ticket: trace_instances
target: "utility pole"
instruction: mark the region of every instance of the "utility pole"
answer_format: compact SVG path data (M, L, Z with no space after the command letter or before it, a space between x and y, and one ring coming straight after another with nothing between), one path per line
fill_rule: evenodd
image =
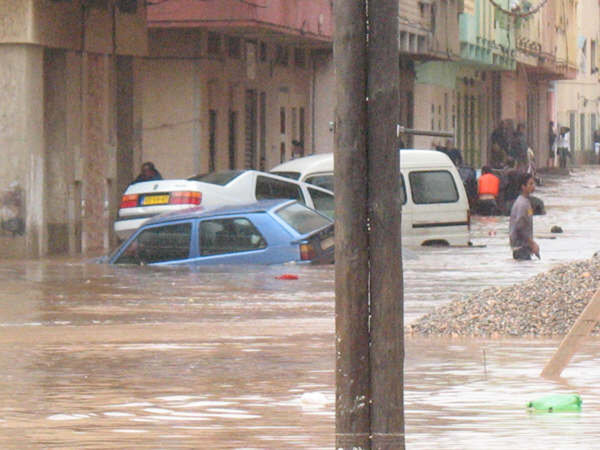
M401 219L399 158L397 141L399 68L398 63L398 0L336 0L334 4L335 27L334 44L334 61L336 69L335 185L336 199L336 448L351 449L404 449L403 366L404 355L403 328L403 286L401 248Z
M367 127L366 77L366 0L334 0L334 60L336 76L335 89L336 94L334 163L335 203L335 240L336 350L336 449L370 449L369 326L368 286L369 282L368 226L367 153L366 145Z
M403 306L403 280L401 234L400 160L396 127L399 120L399 71L398 30L399 4L398 0L367 1L368 9L368 134L367 151L368 155L369 255L370 283L370 327L371 416L372 449L401 449L405 448L404 433L403 380L404 345Z

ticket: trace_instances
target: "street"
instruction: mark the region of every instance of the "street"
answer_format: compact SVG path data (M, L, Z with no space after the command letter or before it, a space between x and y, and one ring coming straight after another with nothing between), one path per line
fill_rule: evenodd
M3 350L0 354L0 436L3 448L171 448L317 449L334 447L334 269L330 266L301 267L296 265L199 269L106 266L82 259L61 257L42 260L4 260L0 265L0 340ZM552 448L594 448L597 438L600 373L594 363L600 341L590 340L565 371L560 382L547 381L538 376L560 339L505 339L495 340L415 338L407 335L405 375L406 444L409 449ZM513 262L508 246L508 217L473 218L472 248L419 248L404 260L405 324L411 322L436 306L489 286L511 284L528 278L561 262L590 257L600 249L600 235L597 230L600 213L600 168L586 167L572 170L571 177L548 176L535 194L545 201L547 215L534 217L534 232L541 249L541 260ZM582 413L531 415L524 410L527 400L558 392L578 392L584 401ZM298 280L277 280L277 276L288 273L298 275ZM552 225L562 226L564 234L550 234Z

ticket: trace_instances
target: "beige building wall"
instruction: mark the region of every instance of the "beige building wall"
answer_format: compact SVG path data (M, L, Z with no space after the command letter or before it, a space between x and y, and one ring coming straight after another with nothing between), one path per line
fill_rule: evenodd
M335 97L335 72L332 51L316 56L314 62L315 66L314 89L313 87L314 97L313 103L314 113L313 119L315 132L314 142L314 153L325 153L334 151L334 131L333 126L336 100Z
M237 50L229 50L230 36L219 34L219 51L208 49L208 32L183 30L152 30L150 34L150 56L143 61L144 92L142 140L143 144L141 159L154 161L163 177L176 178L216 170L250 167L268 169L291 158L292 140L301 140L302 114L304 131L304 154L312 153L312 127L310 103L313 74L309 49L287 45L287 65L282 64L275 42L263 42L239 39ZM293 56L297 48L304 56L301 63ZM248 149L253 146L254 157L250 158Z
M16 44L0 45L0 103L0 146L3 162L0 166L1 222L7 226L9 220L16 219L27 226L28 233L13 232L3 229L0 238L3 256L14 256L23 254L28 248L33 254L43 251L45 231L45 206L43 200L44 167L43 112L43 64L43 52L40 47Z
M142 54L146 53L145 10L141 4L136 14L123 14L108 7L85 7L80 1L58 2L47 0L0 0L0 92L2 107L0 114L0 147L5 164L0 169L0 257L17 256L39 256L47 254L84 251L107 252L111 243L112 217L120 196L117 187L119 162L117 150L121 144L118 137L123 128L119 119L125 117L118 109L123 102L117 92L117 71L124 54ZM128 96L130 105L137 104L132 96L140 94L136 87ZM131 127L129 142L136 148L135 130Z
M455 94L454 90L449 88L430 84L425 84L415 83L414 99L414 128L419 130L446 131L454 132L455 110ZM448 138L415 135L413 138L413 147L419 149L429 149L434 148L436 144L444 145Z
M557 81L555 85L556 91L556 120L559 125L573 128L571 132L572 149L578 162L587 162L598 160L593 157L593 149L592 136L594 129L600 128L600 113L599 54L598 45L600 38L600 10L598 2L591 0L579 0L577 10L577 35L576 39L577 71L577 77L573 80Z

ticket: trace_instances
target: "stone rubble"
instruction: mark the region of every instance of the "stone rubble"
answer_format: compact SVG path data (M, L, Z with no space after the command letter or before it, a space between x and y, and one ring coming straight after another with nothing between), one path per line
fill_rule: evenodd
M507 287L492 287L437 308L407 327L407 333L418 335L443 336L470 336L489 337L512 336L561 336L566 334L600 286L600 257L594 257L590 259L563 264L523 282ZM591 334L600 335L600 327L596 326Z

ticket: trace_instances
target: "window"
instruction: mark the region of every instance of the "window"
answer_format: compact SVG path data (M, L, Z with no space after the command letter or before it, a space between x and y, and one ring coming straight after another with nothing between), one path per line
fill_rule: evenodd
M154 227L143 230L128 246L116 262L118 264L147 264L171 261L183 260L189 258L191 230L191 222Z
M580 150L585 152L586 148L586 135L585 118L585 114L581 112L580 117L580 141L581 145Z
M305 50L301 48L295 48L294 51L294 63L296 67L303 68L306 66L306 61Z
M300 172L290 171L278 171L276 172L271 172L274 174L282 177L289 178L294 180L298 180L300 178L301 174Z
M327 189L333 192L334 190L334 179L333 174L315 174L307 177L304 181L311 184Z
M446 171L414 171L409 174L409 178L413 202L417 204L450 203L457 202L459 198L457 189L452 176L450 172Z
M275 60L276 64L282 65L283 66L287 66L288 64L289 57L288 52L288 48L284 46L278 45L276 47Z
M220 54L220 48L221 44L220 40L220 36L218 33L214 32L209 32L208 34L207 45L207 53L210 55L216 55Z
M236 165L237 153L237 112L229 110L229 140L228 144L229 150L229 169L235 169Z
M257 200L266 199L292 199L297 200L302 203L306 203L305 202L300 186L294 183L290 183L280 180L263 176L257 176L255 195Z
M587 41L584 39L579 41L581 51L580 56L580 72L582 73L586 73L587 53Z
M238 37L228 37L227 46L228 44L228 51L229 57L233 58L238 59L241 57L241 39Z
M309 193L313 201L314 209L331 218L334 218L334 212L335 208L334 203L334 196L330 194L316 189L308 188Z
M215 171L216 165L216 153L217 151L216 147L217 139L217 110L209 110L209 133L208 135L209 141L208 145L209 149L209 172Z
M267 44L264 42L260 42L259 53L259 59L262 63L263 62L267 61Z
M294 203L295 204L288 205L278 210L276 213L281 219L300 234L306 234L324 227L332 223L331 221L310 209L300 204Z
M591 40L590 43L590 57L591 61L590 68L592 74L596 73L598 70L596 62L597 54L597 44L596 40Z
M206 256L257 250L266 248L266 241L251 221L246 218L227 218L229 219L205 220L200 223L199 233L200 235L200 256Z
M294 108L291 108L291 136L292 140L296 140L297 138L297 124L298 120L297 119L298 115L297 112L297 108L292 107Z
M285 107L280 107L280 132L281 134L285 134L286 132L286 111Z

